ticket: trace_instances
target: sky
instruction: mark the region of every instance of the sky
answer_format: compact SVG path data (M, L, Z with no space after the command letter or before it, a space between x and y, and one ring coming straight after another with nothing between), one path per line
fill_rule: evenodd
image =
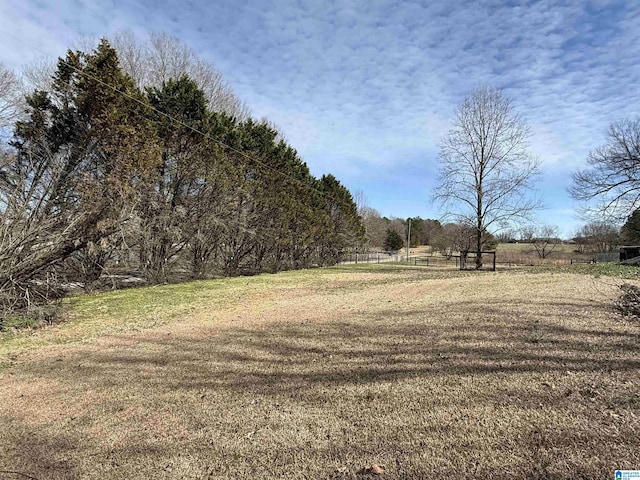
M0 0L0 62L16 70L40 57L58 58L81 36L106 37L126 29L143 39L152 32L165 32L182 40L219 71L257 118L266 117L278 126L315 175L334 173L352 192L363 191L369 205L385 216L439 218L442 211L430 201L437 175L439 143L452 125L456 107L479 85L500 89L531 128L529 152L541 161L542 178L538 191L547 207L538 214L538 222L558 226L564 238L570 238L584 221L576 213L578 206L567 193L573 171L583 167L590 151L605 143L608 124L640 114L640 1L574 0L525 1L399 0L209 0Z

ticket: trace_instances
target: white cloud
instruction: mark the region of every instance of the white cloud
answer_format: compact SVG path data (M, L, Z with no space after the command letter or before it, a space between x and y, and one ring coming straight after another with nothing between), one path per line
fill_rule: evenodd
M164 30L183 39L218 67L259 118L265 115L278 124L315 173L333 171L352 185L367 176L399 171L408 166L419 168L437 158L437 143L447 130L456 106L474 87L483 84L502 88L533 128L531 151L539 155L547 173L563 171L566 177L603 138L602 133L610 121L639 113L640 93L636 85L640 72L640 3L619 1L545 0L507 4L498 0L468 1L435 0L428 2L397 0L267 0L196 2L178 5L167 0L129 2L74 0L0 0L0 27L25 41L7 40L1 61L14 67L36 54L27 43L53 55L61 55L79 34L104 35L124 27L139 32ZM565 193L551 193L554 204L571 205ZM403 188L396 180L386 188Z

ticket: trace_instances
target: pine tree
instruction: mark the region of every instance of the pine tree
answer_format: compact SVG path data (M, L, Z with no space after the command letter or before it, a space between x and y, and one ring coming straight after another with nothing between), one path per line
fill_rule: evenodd
M640 209L636 209L628 218L621 230L621 234L622 240L625 244L630 245L636 245L640 244Z
M404 245L404 241L398 232L392 229L387 229L387 234L384 245L384 249L388 251L396 251L401 249Z

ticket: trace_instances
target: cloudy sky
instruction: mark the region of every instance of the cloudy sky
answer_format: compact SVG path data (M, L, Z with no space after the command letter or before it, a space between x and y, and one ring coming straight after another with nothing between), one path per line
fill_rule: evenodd
M581 222L574 213L575 205L566 192L572 171L582 166L589 151L604 142L604 132L611 122L640 114L640 1L575 0L524 1L394 0L185 0L0 0L0 62L14 69L44 55L57 58L80 36L107 36L127 28L143 38L152 31L169 33L183 40L220 71L257 118L265 116L279 126L316 175L332 172L352 191L362 189L372 206L384 215L437 217L439 211L429 201L437 170L438 143L449 128L456 106L476 87L484 85L501 88L532 129L530 152L541 159L544 178L539 190L549 208L539 214L541 221L559 226L564 236L570 236Z

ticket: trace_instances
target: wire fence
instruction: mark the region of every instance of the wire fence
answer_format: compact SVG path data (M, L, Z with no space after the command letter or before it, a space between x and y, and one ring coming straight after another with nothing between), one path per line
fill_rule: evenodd
M347 254L342 264L393 263L403 263L415 266L427 266L436 267L434 266L459 268L460 262L460 255L448 256L431 255L427 256L407 256L397 252L382 252L372 252Z
M460 268L460 255L445 256L436 254L408 256L399 252L390 252L380 251L378 252L352 253L346 255L341 264L360 264L403 263L408 265L429 267ZM620 261L620 256L618 252L608 252L592 256L580 255L573 257L555 257L541 258L530 255L515 255L510 252L498 252L495 263L497 269L510 269L516 267L527 267L549 265L557 266L577 264L585 264Z
M386 252L383 251L379 252L371 252L347 254L341 264L374 263L404 262L407 257L395 252Z

